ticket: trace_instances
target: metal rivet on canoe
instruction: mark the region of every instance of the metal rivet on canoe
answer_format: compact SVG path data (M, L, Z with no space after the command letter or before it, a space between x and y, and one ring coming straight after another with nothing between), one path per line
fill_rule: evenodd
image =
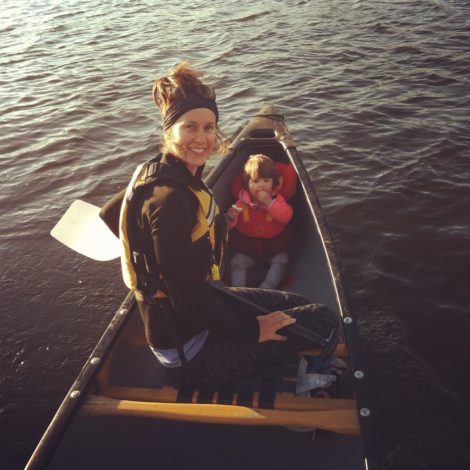
M354 372L354 377L358 379L362 379L364 376L364 372L360 370L358 370Z
M369 417L370 415L370 410L367 408L361 408L359 411L360 415L363 417Z
M100 358L98 357L93 357L90 361L91 364L94 365L99 364L100 362Z
M343 321L345 322L343 323L350 324L353 322L353 319L350 317L345 317Z
M122 309L119 310L119 314L122 315L126 314L127 313L127 309L122 308Z
M79 390L75 390L70 393L70 397L74 399L78 398L80 396L80 392Z

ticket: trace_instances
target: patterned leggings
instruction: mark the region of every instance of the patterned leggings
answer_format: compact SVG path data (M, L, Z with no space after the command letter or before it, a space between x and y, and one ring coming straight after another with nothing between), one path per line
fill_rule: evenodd
M203 386L220 384L252 374L267 366L277 364L295 356L299 351L316 345L309 340L288 331L279 331L288 339L284 342L274 341L252 344L239 343L229 339L210 334L200 352L187 364L175 369L168 369L168 372L180 382ZM312 304L302 296L293 293L263 289L241 288L228 288L229 291L270 311L282 310L297 319L297 323L310 329L328 339L333 328L338 328L339 321L336 315L324 305ZM259 311L251 311L244 305L225 297L216 295L221 309L229 310L238 315L260 315Z

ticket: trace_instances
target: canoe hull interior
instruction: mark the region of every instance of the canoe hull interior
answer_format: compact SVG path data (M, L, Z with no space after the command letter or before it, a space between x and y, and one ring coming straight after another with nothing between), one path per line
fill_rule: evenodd
M351 369L343 376L336 404L327 400L297 397L291 393L295 384L296 364L284 366L291 371L277 369L282 387L276 389L276 404L263 411L264 382L254 377L252 383L246 382L222 399L222 391L192 391L181 399L181 390L171 383L146 344L142 324L135 301L128 297L95 350L100 352L99 368L93 370L93 354L74 385L80 387L81 394L72 412L69 394L37 449L28 468L68 469L139 468L220 468L228 469L289 468L365 469L363 436L360 438L355 394ZM298 174L297 191L290 201L294 208L294 239L289 249L289 270L282 288L303 295L313 302L327 304L341 319L345 314L344 295L331 249L331 243L311 182L282 119L271 106L265 106L233 140L229 154L221 159L206 178L224 212L234 201L229 189L231 182L251 154L264 153L277 162L292 163ZM316 431L321 438L312 440L309 432L296 432L285 428L294 423L304 425L308 416L313 416L328 429L332 408L334 417L343 416L352 423L334 432ZM170 411L181 401L197 405L191 412L201 411L203 418L188 421L171 415ZM232 421L215 417L227 403L231 404ZM251 402L244 405L247 390L252 390ZM207 413L203 407L212 402L213 413ZM98 397L105 397L101 406L94 400ZM279 379L269 372L268 379Z
M281 287L300 294L316 302L323 303L340 315L340 309L326 253L323 245L323 241L317 227L316 215L309 203L308 187L304 187L302 180L298 179L296 192L289 202L295 209L293 219L291 223L293 227L293 242L288 249L289 259L289 272L287 278L287 284ZM234 201L231 193L228 189L233 179L242 169L244 164L250 155L261 153L265 154L276 162L285 163L292 163L282 144L274 138L253 138L248 134L247 138L240 143L219 165L207 178L208 184L212 189L222 210L226 211ZM281 125L284 130L283 123L275 123ZM254 133L258 135L256 127ZM304 182L308 185L309 181Z

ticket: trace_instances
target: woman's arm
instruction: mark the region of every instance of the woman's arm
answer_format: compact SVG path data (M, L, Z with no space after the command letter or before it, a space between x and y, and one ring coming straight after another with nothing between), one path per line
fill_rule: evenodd
M208 245L200 245L196 250L191 238L191 232L196 222L196 215L199 204L194 196L186 190L177 188L159 187L159 198L151 200L148 209L149 219L156 256L172 304L181 322L183 322L182 328L188 327L192 331L200 331L205 328L217 334L245 342L257 342L259 334L258 321L253 317L240 317L229 312L218 309L207 280L210 269L211 254Z

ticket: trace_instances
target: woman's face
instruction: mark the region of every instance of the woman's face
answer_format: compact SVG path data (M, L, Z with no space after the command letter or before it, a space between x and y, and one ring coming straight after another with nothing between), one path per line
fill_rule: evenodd
M190 171L194 175L198 167L204 164L214 150L216 139L216 116L212 111L206 108L196 108L187 112L180 117L170 129L170 147L173 154L183 160Z

